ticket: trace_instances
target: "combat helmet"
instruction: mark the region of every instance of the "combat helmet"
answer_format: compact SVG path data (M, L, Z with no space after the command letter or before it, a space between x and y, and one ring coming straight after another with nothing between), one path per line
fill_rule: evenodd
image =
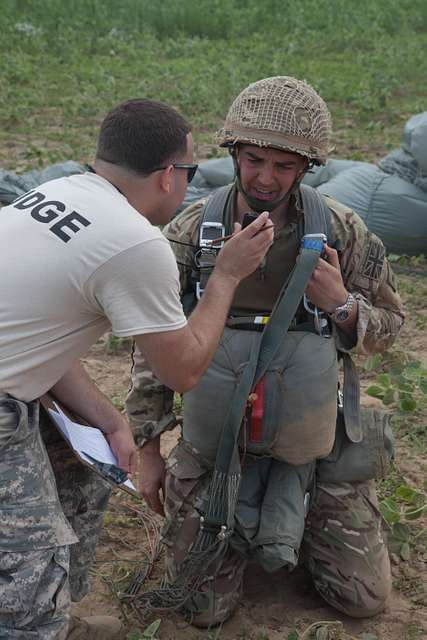
M234 147L237 143L252 144L263 147L272 147L306 157L315 164L325 164L330 150L331 118L326 104L313 88L305 82L286 76L277 76L260 80L251 84L239 94L230 107L223 126L217 134L217 139L221 147Z

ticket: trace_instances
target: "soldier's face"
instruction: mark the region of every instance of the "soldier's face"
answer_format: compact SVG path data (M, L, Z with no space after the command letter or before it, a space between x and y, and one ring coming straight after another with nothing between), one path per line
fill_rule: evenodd
M278 200L286 195L296 179L300 176L305 169L307 160L301 156L283 151L269 148L262 148L252 145L240 145L237 150L237 159L240 170L240 177L243 188L250 195L265 202Z

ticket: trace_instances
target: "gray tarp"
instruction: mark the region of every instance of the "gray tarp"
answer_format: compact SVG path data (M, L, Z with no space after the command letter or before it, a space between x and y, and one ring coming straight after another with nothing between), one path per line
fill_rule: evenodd
M323 167L317 168L304 178L305 182L319 189L321 193L329 195L350 207L358 213L370 229L382 239L389 252L411 255L427 254L427 111L411 117L406 124L403 132L401 148L392 152L380 161L378 166L369 163L332 159ZM47 180L84 171L85 166L72 162L55 165L41 172L33 171L22 176L0 170L0 201L7 203L28 190ZM202 162L188 190L182 208L207 195L220 186L230 183L233 179L233 164L230 156Z
M86 166L73 161L66 162L53 165L41 171L33 170L22 175L18 175L10 171L0 169L0 203L9 204L19 196L47 181L66 176L78 173L82 173L86 170Z

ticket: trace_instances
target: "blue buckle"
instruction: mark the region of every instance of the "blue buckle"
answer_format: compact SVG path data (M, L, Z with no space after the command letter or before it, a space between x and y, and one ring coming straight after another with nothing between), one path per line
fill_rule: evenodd
M301 241L301 248L316 251L317 253L322 254L324 250L325 238L324 234L320 234L316 235L308 235L303 237Z

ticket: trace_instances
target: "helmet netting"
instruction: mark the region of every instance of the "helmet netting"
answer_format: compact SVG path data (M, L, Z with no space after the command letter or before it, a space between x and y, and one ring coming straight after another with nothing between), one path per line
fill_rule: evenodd
M222 146L228 146L240 142L252 143L261 146L270 146L298 153L319 162L325 162L328 154L331 129L331 121L329 112L324 102L311 86L302 81L284 76L278 76L259 81L248 86L235 100L231 106L222 129L218 133L217 137Z

